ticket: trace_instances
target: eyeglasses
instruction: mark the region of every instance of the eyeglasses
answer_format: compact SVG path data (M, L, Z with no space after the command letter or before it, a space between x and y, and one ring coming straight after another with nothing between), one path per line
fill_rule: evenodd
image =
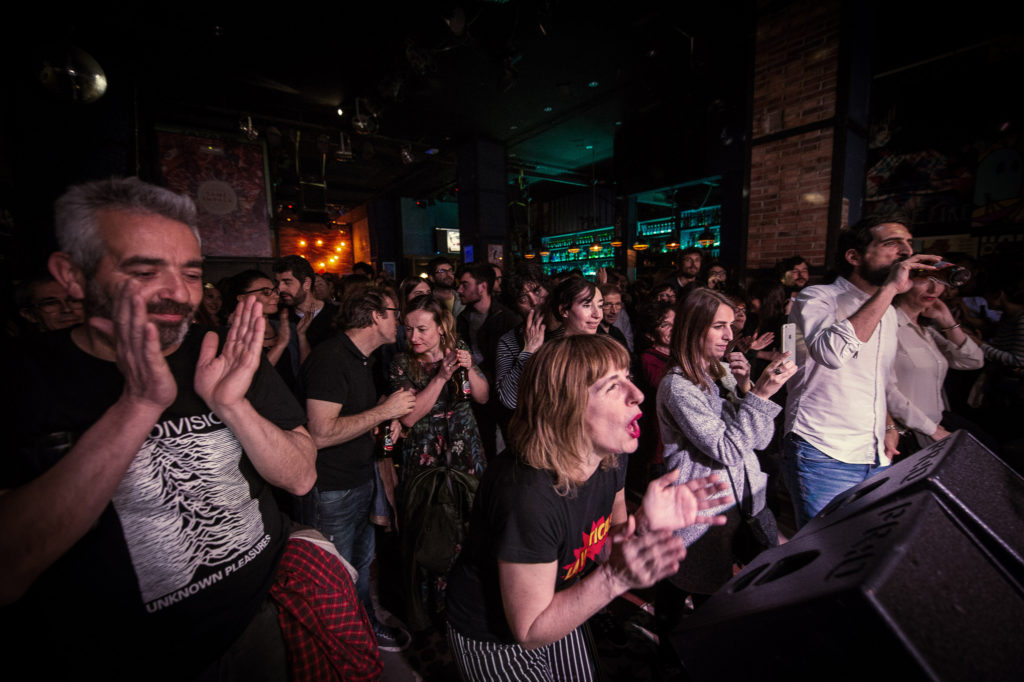
M393 311L395 314L396 319L398 317L398 313L400 309L395 307L385 307L381 309L383 310L381 311Z
M454 272L454 269L450 267L440 267L433 272L436 274L449 274Z
M83 299L73 298L68 297L64 298L49 297L38 301L33 305L38 309L47 312L55 312L65 308L74 310L78 310L82 308L84 303Z
M746 309L745 305L734 306L734 312L737 313L745 313Z
M241 295L258 294L268 297L275 295L279 295L279 289L276 287L263 287L247 291L241 292Z
M609 310L614 310L622 308L622 303L607 303L607 302L602 305L602 309Z

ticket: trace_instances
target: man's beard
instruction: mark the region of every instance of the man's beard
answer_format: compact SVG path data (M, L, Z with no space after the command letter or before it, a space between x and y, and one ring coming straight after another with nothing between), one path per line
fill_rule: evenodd
M152 314L171 314L184 316L179 323L153 322L158 332L159 341L162 351L182 343L189 330L195 313L195 308L189 304L168 300L159 300L155 302L147 302L147 313ZM113 301L94 280L88 280L86 291L85 308L88 316L94 316L113 320Z
M873 286L882 286L889 276L893 268L900 262L907 259L902 257L889 265L876 268L869 268L863 265L860 270L861 277L869 284Z
M302 305L305 301L306 296L303 291L299 291L294 297L288 294L280 294L279 305L289 308L295 309Z

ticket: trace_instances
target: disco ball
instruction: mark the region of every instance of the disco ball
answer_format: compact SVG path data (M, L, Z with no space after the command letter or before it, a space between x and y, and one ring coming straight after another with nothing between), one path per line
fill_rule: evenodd
M39 74L40 83L53 95L63 100L87 103L96 101L105 93L107 86L107 78L102 68L93 57L81 49L71 46L60 48L51 48L44 54Z

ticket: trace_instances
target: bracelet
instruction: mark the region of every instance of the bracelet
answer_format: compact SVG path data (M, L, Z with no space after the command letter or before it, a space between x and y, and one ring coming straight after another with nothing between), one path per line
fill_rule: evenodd
M894 424L888 424L890 425L886 425L885 429L888 433L888 431L894 431L892 430L898 431L900 430L898 425Z
M939 330L943 333L959 328L962 324L958 323L954 325L946 328L942 328Z

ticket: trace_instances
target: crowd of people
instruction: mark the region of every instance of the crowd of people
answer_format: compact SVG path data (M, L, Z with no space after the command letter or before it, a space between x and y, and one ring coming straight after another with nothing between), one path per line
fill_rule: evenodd
M832 276L813 284L809 263L797 255L742 283L730 268L693 247L679 252L678 270L631 281L621 272L603 268L592 282L577 271L552 275L528 261L505 272L498 265L431 260L426 275L393 282L364 263L344 278L318 273L296 254L215 282L204 282L194 205L188 199L137 180L110 180L72 187L56 204L59 251L50 256L47 273L19 285L18 351L8 353L9 374L24 400L6 415L15 444L0 470L5 615L40 627L18 643L37 652L69 637L76 643L44 659L53 672L88 669L182 679L281 679L308 664L354 679L380 674L379 650L400 651L409 645L410 632L376 613L370 581L376 557L378 595L410 630L443 632L464 679L594 679L595 667L584 629L588 619L625 591L657 585L656 609L663 643L689 604L699 606L759 550L786 541L776 522L790 499L797 529L840 493L916 450L965 428L1018 469L1024 359L1024 278L1014 269L983 266L966 254L913 254L910 220L900 215L870 216L840 233ZM325 593L345 608L344 632L308 625ZM348 642L344 648L321 643L310 657L310 631ZM397 538L386 571L377 539Z

